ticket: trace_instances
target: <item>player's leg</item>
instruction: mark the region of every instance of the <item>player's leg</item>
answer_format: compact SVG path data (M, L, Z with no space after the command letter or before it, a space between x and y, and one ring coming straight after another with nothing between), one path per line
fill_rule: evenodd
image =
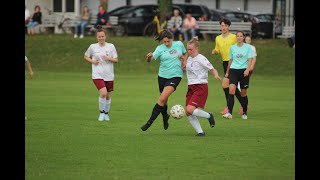
M192 93L192 94L189 98L188 96L187 109L186 107L187 114L194 115L198 117L202 117L208 119L209 123L211 128L213 128L215 124L214 118L212 113L209 113L203 110L205 106L206 101L208 96L208 85L206 84L198 84L196 85L189 85L188 88Z
M228 105L228 112L222 116L222 117L230 119L232 118L232 115L234 103L234 97L235 93L237 86L236 88L238 81L238 74L236 70L232 69L230 69L229 72L230 81L229 88Z
M105 84L103 80L104 79L94 79L93 81L99 92L98 105L99 103L99 110L100 112L98 120L101 121L105 120L104 119L104 115L106 103L107 90L105 86Z
M104 120L110 121L108 120L110 120L109 113L111 105L111 93L113 90L113 83L114 85L113 81L105 81L105 85L107 90L106 102L105 107L105 113L104 111L105 115Z
M249 84L250 76L245 76L247 77L242 77L240 80L241 94L243 99L243 103L241 104L243 109L242 118L243 119L247 119L247 112L248 102L247 89L249 88Z
M227 104L228 103L229 91L229 78L224 77L223 80L222 81L222 88L224 92L226 101L226 104ZM228 61L223 61L223 65L224 75L225 76L226 71L228 66ZM222 115L228 112L228 106L226 105L225 108L224 107L223 111L220 112L221 115L222 113Z

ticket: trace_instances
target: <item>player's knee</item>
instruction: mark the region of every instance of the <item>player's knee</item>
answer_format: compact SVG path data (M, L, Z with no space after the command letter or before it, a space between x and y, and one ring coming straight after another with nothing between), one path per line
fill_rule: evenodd
M186 108L186 112L187 116L192 115L194 110L194 108L190 106L187 106Z

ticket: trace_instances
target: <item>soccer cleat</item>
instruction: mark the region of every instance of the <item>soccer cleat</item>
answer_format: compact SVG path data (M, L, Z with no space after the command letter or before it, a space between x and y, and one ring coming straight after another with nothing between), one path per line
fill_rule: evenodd
M231 115L228 111L226 114L222 115L223 118L232 119L232 113Z
M105 120L109 121L110 119L109 115L105 113L104 117L104 121Z
M101 121L103 121L105 116L106 115L102 112L103 113L100 113L98 120Z
M152 125L150 124L148 122L142 126L141 127L142 131L145 131Z
M244 114L240 117L244 120L247 120L247 116L248 115Z
M208 119L211 129L212 128L215 126L215 122L214 117L212 112L208 113L210 114L210 117Z
M196 134L196 136L200 136L201 137L205 136L205 133L203 132L201 133Z
M163 125L165 130L167 130L169 126L169 125L168 121L170 116L168 113L167 115L163 117Z
M228 106L226 106L223 111L220 112L221 115L223 115L227 113L228 113Z

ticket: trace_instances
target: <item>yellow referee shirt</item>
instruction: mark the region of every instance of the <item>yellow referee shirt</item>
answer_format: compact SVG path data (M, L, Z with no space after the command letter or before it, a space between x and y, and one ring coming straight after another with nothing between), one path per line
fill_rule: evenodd
M233 44L237 43L236 36L235 34L229 33L230 34L226 37L223 37L222 34L217 36L215 39L215 44L216 42L215 49L216 51L221 54L221 57L223 61L229 61L229 56L230 48Z

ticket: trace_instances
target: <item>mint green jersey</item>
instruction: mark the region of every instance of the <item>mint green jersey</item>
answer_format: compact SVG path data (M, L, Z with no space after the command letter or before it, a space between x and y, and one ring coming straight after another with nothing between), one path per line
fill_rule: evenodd
M169 79L169 78L178 77L183 77L183 73L181 65L181 61L179 60L179 56L186 53L186 50L184 44L180 41L173 41L171 47L167 48L165 44L162 44L158 46L157 47L153 53L153 56L156 61L159 56L160 60L160 65L158 75L161 77Z
M244 43L243 44L240 48L237 44L235 44L231 46L229 54L229 58L232 59L232 63L230 67L230 69L246 69L248 66L248 62L249 58L253 58L253 54L252 52L251 45Z

